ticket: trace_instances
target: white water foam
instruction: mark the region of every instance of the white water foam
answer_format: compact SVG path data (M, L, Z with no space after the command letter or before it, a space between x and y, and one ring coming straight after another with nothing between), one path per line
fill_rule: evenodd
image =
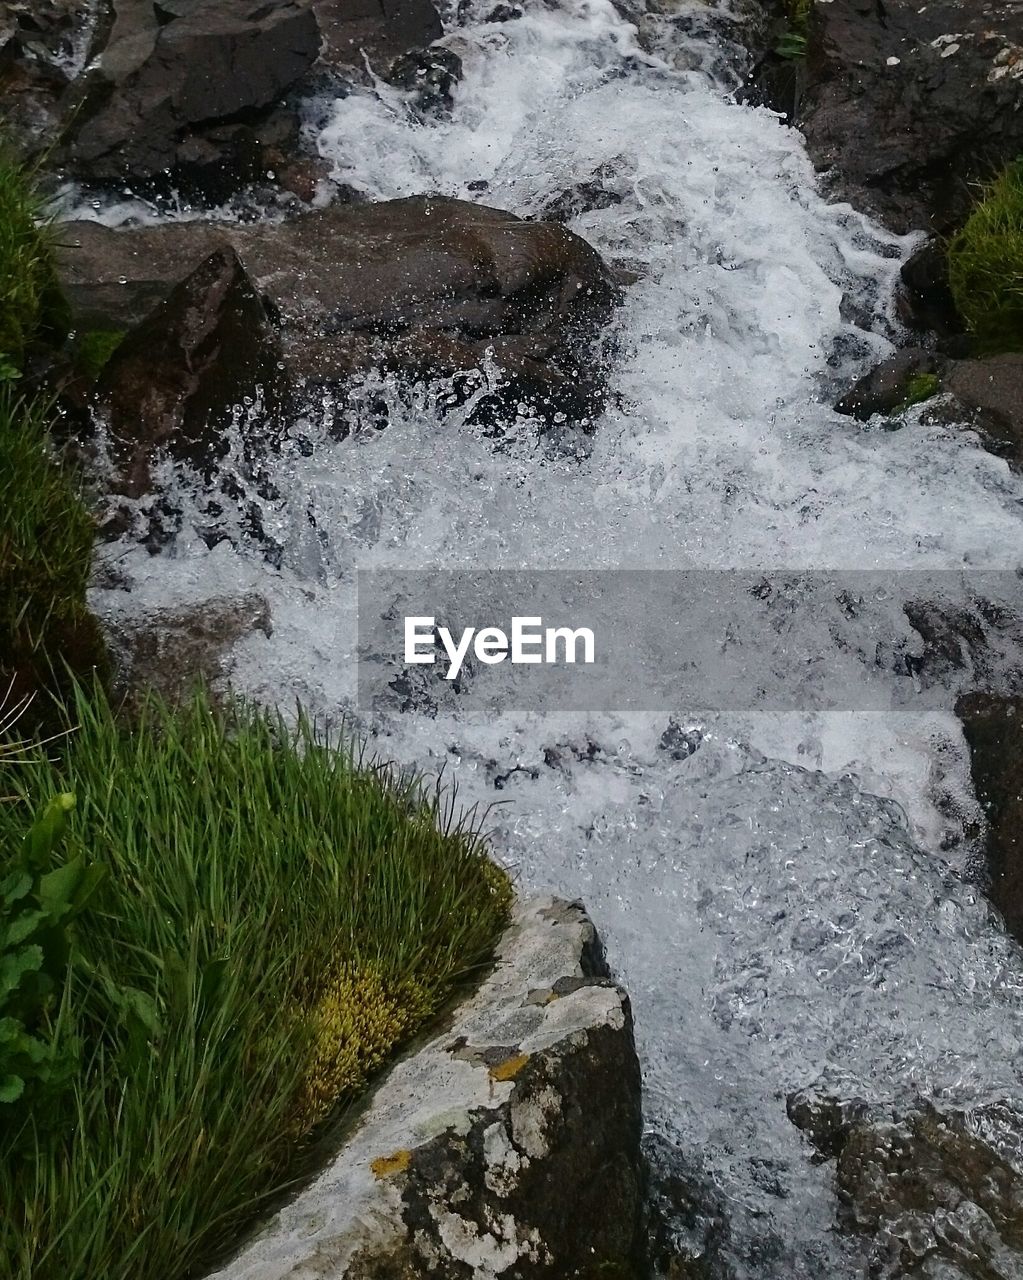
M506 567L1015 568L1023 545L1023 483L961 429L926 425L911 411L899 431L862 426L829 410L838 388L890 349L885 337L860 331L843 314L889 314L893 280L909 244L819 196L800 138L768 111L738 105L702 70L681 70L647 51L608 0L563 0L559 7L531 4L520 20L451 31L466 68L449 118L419 119L402 93L382 85L309 110L337 178L379 198L438 191L526 213L597 172L621 203L580 215L571 225L606 255L638 272L617 323L620 346L611 374L615 395L583 457L553 456L519 423L498 443L440 408L430 387L405 396L384 382L370 390L390 407L386 430L359 429L339 444L307 426L313 451L284 458L273 476L283 496L263 513L283 552L272 569L256 547L207 544L189 528L158 558L126 545L114 551L133 590L95 592L99 608L139 610L248 588L271 602L275 632L240 645L232 680L254 698L335 716L353 708L357 568ZM650 1123L702 1166L720 1189L733 1224L727 1258L737 1277L855 1276L861 1264L856 1245L834 1234L832 1179L785 1117L785 1094L828 1071L868 1097L1023 1098L1016 1037L1022 959L966 877L962 844L942 853L970 805L962 737L949 708L923 717L855 714L718 716L695 726L682 705L655 716L553 716L530 704L492 719L468 699L446 703L433 718L384 711L362 723L382 755L447 776L467 803L501 802L490 818L495 849L527 884L585 898L634 1001ZM685 747L662 738L671 712L690 733ZM952 816L935 807L937 793L952 797Z

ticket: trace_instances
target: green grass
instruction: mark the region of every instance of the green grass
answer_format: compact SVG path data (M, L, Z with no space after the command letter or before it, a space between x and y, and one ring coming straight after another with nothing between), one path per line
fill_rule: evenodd
M810 20L814 0L785 0L783 8L784 29L775 46L774 52L778 56L789 61L802 61L806 55Z
M35 190L34 175L0 141L0 380L12 380L19 377L30 347L42 330L62 325L66 318L56 279L52 239L43 215L42 203Z
M80 498L74 477L56 465L49 450L47 408L40 402L19 400L11 385L0 384L0 675L1 693L13 677L20 692L36 689L60 690L65 684L64 663L81 674L104 662L104 650L98 627L86 607L85 594L90 571L95 525Z
M1023 350L1023 161L1022 157L1007 168L998 178L983 189L982 198L964 226L951 240L948 247L949 280L955 302L969 332L974 335L978 349L985 354Z
M337 1102L354 1097L378 1064L486 960L506 918L511 893L506 877L486 859L478 831L452 819L450 805L351 756L326 748L305 722L292 734L276 717L236 708L228 721L201 695L177 713L151 701L129 734L101 698L78 696L78 727L59 762L38 751L31 763L0 765L0 791L19 798L0 807L0 849L16 848L40 797L74 792L63 855L105 865L104 881L76 924L68 988L51 1012L48 1033L79 1048L80 1068L61 1104L0 1127L0 1253L6 1280L169 1280L196 1274L277 1187L306 1136Z

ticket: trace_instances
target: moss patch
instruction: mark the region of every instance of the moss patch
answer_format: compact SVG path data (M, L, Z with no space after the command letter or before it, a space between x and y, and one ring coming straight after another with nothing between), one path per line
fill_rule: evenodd
M286 1180L305 1139L333 1105L349 1102L388 1054L451 996L454 986L487 960L510 911L510 882L489 860L476 830L455 822L437 795L323 741L307 723L293 733L278 718L239 707L221 715L201 695L178 713L150 701L131 732L121 727L104 699L79 697L76 729L56 762L39 750L28 764L0 766L0 792L19 799L0 807L0 851L20 840L38 795L72 792L78 797L65 840L68 861L83 855L105 867L105 879L79 921L67 989L55 1000L55 1035L78 1049L78 1068L62 1098L45 1111L0 1114L0 1253L10 1280L178 1280L199 1274Z
M923 403L937 395L941 389L941 382L939 376L934 373L917 373L910 378L906 384L904 398L895 411L897 415L902 414L915 405Z
M969 332L974 335L979 349L986 354L1023 350L1023 158L1010 166L993 182L984 189L982 198L963 228L951 240L948 247L949 280L956 306Z

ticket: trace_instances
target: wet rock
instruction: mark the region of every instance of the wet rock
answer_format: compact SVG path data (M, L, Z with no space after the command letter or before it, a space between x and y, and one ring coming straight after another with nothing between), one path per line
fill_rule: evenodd
M668 1280L735 1280L735 1273L725 1255L732 1242L728 1205L721 1193L681 1150L659 1135L652 1135L644 1145L650 1171L648 1209L653 1273Z
M506 212L446 198L419 198L329 209L273 225L170 225L117 232L94 224L70 224L64 232L63 280L76 315L97 327L119 327L124 313L165 292L196 262L229 242L253 282L281 319L285 356L292 371L311 387L342 388L365 373L382 369L408 379L462 376L477 382L485 365L494 371L491 386L478 411L506 415L520 406L550 422L562 417L588 426L601 403L602 372L593 352L618 297L618 286L598 254L583 240L557 224L526 221Z
M283 393L279 342L262 303L232 248L216 249L136 328L125 337L105 366L96 386L96 401L108 427L118 492L136 498L153 490L153 463L163 455L188 463L205 474L229 450L225 430L235 407L259 397L264 411L258 416L265 433L280 408ZM259 445L266 446L267 436L263 433Z
M1023 1177L1001 1147L1005 1140L1018 1146L1022 1118L1009 1107L995 1105L966 1112L940 1111L926 1104L918 1110L886 1120L867 1121L853 1128L837 1158L836 1177L839 1195L845 1205L849 1227L874 1236L869 1274L888 1280L920 1276L977 1280L1005 1280L1019 1273L1018 1252L1023 1243Z
M901 289L896 298L900 317L908 326L920 330L932 330L942 335L958 335L962 329L949 284L948 264L944 245L939 239L930 239L912 254L901 267Z
M433 46L423 49L414 49L398 58L391 67L386 77L388 82L413 94L416 107L423 113L448 111L453 104L453 89L462 77L462 61L455 52L442 46Z
M64 110L69 89L80 67L87 60L92 43L95 9L87 0L6 0L0 7L0 93L7 141L31 150L38 144L53 141Z
M973 417L974 424L983 434L989 447L1016 467L1023 467L1023 354L1013 353L981 359L956 361L950 368L943 385Z
M119 700L134 707L150 691L172 704L179 704L201 684L215 692L228 673L230 649L239 641L252 634L272 635L270 607L263 597L255 593L234 597L216 597L180 608L157 608L141 616L114 611L101 615L114 668L114 691Z
M627 997L600 969L595 931L580 905L537 898L520 904L500 947L495 971L454 1015L450 1026L387 1073L351 1136L328 1169L265 1227L254 1241L210 1280L278 1280L301 1275L311 1280L436 1277L440 1280L466 1280L468 1276L637 1277L643 1273L642 1219L645 1172L641 1149L640 1076Z
M315 63L320 47L319 27L309 7L298 0L222 0L216 5L167 3L156 8L147 0L115 0L115 21L97 67L90 75L84 102L71 123L69 157L74 173L87 183L108 184L118 182L160 188L176 187L215 201L257 175L262 165L260 132L286 92Z
M1023 699L975 692L960 698L955 706L970 750L974 787L987 819L986 853L990 877L990 896L1002 914L1011 933L1023 943Z
M907 348L886 359L856 382L853 386L835 405L835 411L867 422L874 414L893 414L902 408L911 397L913 380L922 375L935 375L938 365L935 356L919 348Z
M443 29L438 12L431 0L313 0L313 9L324 36L324 45L320 61L323 66L336 70L362 67L364 54L378 70L410 50L428 46L441 37Z
M854 1126L862 1121L869 1113L869 1106L859 1098L842 1098L817 1086L812 1086L790 1094L786 1101L787 1115L791 1122L808 1136L821 1160L834 1159L845 1145Z
M1023 118L1018 102L1023 66L1023 10L1011 0L931 0L926 6L912 0L830 0L813 6L806 62L806 83L797 117L817 168L833 170L838 190L900 232L920 227L942 233L961 222L974 199L969 184L999 169L1023 151Z

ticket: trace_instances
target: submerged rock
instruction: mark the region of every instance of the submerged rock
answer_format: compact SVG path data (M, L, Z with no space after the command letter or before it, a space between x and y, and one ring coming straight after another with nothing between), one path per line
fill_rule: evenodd
M995 1103L963 1109L939 1108L923 1100L913 1107L889 1108L810 1089L789 1099L789 1118L807 1133L825 1158L834 1159L841 1224L847 1231L870 1238L867 1274L880 1280L907 1280L915 1276L936 1280L1008 1280L1019 1275L1019 1252L1023 1244L1023 1173L1019 1163L1023 1126L1023 1116L1009 1104Z
M252 1241L214 1280L334 1280L338 1277L464 1280L469 1276L629 1278L644 1274L640 1080L628 998L608 977L595 931L580 905L538 898L519 904L512 924L499 945L496 969L454 1014L449 1026L389 1071L332 1164Z
M69 224L64 232L63 279L77 317L99 327L115 328L173 287L180 277L215 250L230 244L256 287L279 317L285 357L292 374L311 388L343 389L364 374L380 370L411 380L462 375L478 384L485 368L493 384L479 407L499 417L522 409L550 421L559 417L588 425L601 404L602 370L595 356L596 342L618 298L618 287L596 250L561 225L523 220L510 213L452 199L417 197L375 204L335 207L274 225L182 224L117 231L94 224Z
M261 397L260 446L264 446L282 402L279 341L262 303L232 248L224 247L213 252L137 327L125 337L106 364L96 386L96 400L108 426L118 491L135 498L153 489L152 465L163 453L206 474L229 451L225 430L235 407Z
M1018 106L1023 74L1023 9L1011 0L931 0L926 5L913 0L830 0L812 7L806 63L806 81L797 118L817 167L834 170L839 189L860 207L874 213L898 232L921 228L944 232L961 221L974 200L970 184L988 176L1023 152L1023 115Z
M1023 698L976 693L959 698L956 707L970 750L974 786L987 819L986 853L990 876L990 896L1003 916L1010 932L1023 943Z

